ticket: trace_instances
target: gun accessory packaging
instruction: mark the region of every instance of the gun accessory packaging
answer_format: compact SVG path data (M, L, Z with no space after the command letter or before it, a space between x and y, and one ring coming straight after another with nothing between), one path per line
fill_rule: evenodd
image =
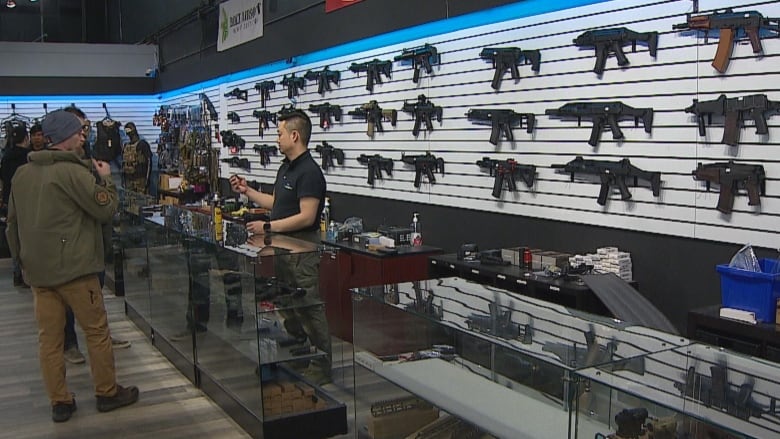
M626 178L633 178L633 186L637 188L639 179L649 181L654 197L660 196L661 176L660 172L645 171L631 164L629 159L623 159L617 162L584 159L582 156L578 156L567 164L553 164L552 168L561 169L566 173L571 174L571 180L574 181L574 174L583 174L599 176L601 184L599 195L597 201L599 205L604 206L613 186L617 186L621 194L621 200L630 200L632 196L626 182Z
M397 120L397 110L393 109L388 110L384 110L381 108L376 100L372 100L367 103L355 108L354 110L348 112L348 114L354 118L359 118L366 119L367 123L367 127L366 134L373 139L375 132L384 132L382 121L387 119L391 124L395 128Z
M622 67L631 64L623 51L622 47L630 43L632 44L632 51L636 52L637 41L641 41L647 43L650 56L655 58L657 54L658 40L658 32L653 31L642 33L633 31L624 27L618 28L602 29L587 31L577 37L573 41L576 46L581 47L594 47L596 54L596 61L593 71L599 75L603 74L605 68L606 60L610 53L614 53L617 59L618 65Z
M371 156L362 153L357 159L359 163L368 166L368 178L367 183L372 187L374 187L375 179L383 180L382 171L386 172L388 176L392 176L393 164L393 159L383 157L377 153Z
M743 187L747 190L749 200L748 205L753 206L760 206L760 196L766 193L766 175L762 165L740 164L731 161L706 164L698 163L697 168L692 172L694 179L705 181L708 192L712 183L718 184L720 188L717 210L725 214L730 214L733 209L734 196L738 194L739 189Z
M739 98L728 98L722 93L716 100L704 101L693 100L693 104L685 109L685 113L693 113L696 117L700 136L706 136L704 117L708 119L707 125L712 125L712 115L725 116L724 131L721 143L736 147L739 143L740 132L746 118L753 118L756 129L756 134L763 135L769 134L766 117L772 115L780 109L780 102L770 101L765 93L746 96Z
M730 7L721 12L716 11L712 13L697 15L687 14L685 23L673 25L672 30L691 30L704 32L705 45L708 41L708 34L710 30L719 30L719 43L711 65L720 73L724 73L729 65L734 44L739 30L743 30L749 39L754 55L763 53L760 34L760 30L766 30L770 32L774 32L776 36L780 35L780 19L764 17L760 12L754 10L735 12Z
M321 142L323 143L315 146L315 151L321 155L322 159L322 169L327 170L334 166L333 158L335 157L338 164L343 166L345 158L343 150L338 148L333 147L332 145L325 141Z
M623 139L624 135L618 124L620 118L632 117L637 127L641 118L645 132L650 133L652 129L653 119L653 108L634 108L620 102L575 102L566 104L557 109L547 109L544 114L561 117L577 117L579 127L583 117L590 117L593 122L593 126L588 143L595 147L599 144L602 133L607 125L613 133L613 139Z
M531 70L538 73L540 69L541 52L538 50L522 50L516 47L505 47L501 48L491 47L485 47L480 53L480 58L492 61L493 66L495 70L491 85L492 89L499 90L503 76L508 69L511 74L511 78L516 81L520 79L518 67L521 61L525 64L531 64Z
M392 60L386 60L383 61L375 58L374 60L361 63L352 63L349 68L350 71L359 75L360 72L366 72L367 76L366 89L371 93L373 92L374 84L382 84L382 80L381 76L384 75L389 79L391 79L392 69Z
M407 49L403 49L402 53L394 58L395 61L411 61L414 70L413 77L413 82L418 84L420 76L420 67L424 68L426 73L429 75L433 73L432 65L441 63L437 48L429 44L424 45L419 47Z
M509 109L470 109L466 114L468 120L472 121L473 123L490 122L491 126L491 132L489 142L494 145L498 145L499 138L502 133L509 142L514 141L512 126L519 125L522 129L524 120L527 133L532 133L535 126L535 115L532 113L517 113Z

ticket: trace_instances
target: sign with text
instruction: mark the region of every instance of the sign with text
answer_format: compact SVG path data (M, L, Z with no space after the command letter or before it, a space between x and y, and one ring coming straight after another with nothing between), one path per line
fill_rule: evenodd
M263 36L263 0L229 0L219 5L219 26L217 46L217 51L223 51L233 47Z
M326 13L348 6L358 3L363 0L326 0L326 4L325 7Z

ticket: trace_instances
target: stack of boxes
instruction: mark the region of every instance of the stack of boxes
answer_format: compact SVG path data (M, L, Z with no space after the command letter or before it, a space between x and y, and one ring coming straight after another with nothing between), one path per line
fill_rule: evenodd
M622 252L616 247L603 247L597 249L596 254L576 255L569 259L569 264L574 267L584 264L593 266L595 271L602 272L613 273L622 279L628 282L633 281L632 264L630 252Z
M325 400L318 398L315 394L314 388L303 383L284 382L270 382L262 385L262 389L264 416L268 417L294 413L318 409L323 409L327 407Z

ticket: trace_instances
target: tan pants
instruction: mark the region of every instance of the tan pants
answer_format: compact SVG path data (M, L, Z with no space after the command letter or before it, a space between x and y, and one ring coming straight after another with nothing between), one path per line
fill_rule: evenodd
M32 287L35 300L35 311L39 332L39 360L45 387L52 404L72 402L72 396L67 387L64 355L63 354L66 304L72 309L76 319L86 336L91 371L95 387L95 396L114 396L117 391L113 351L102 294L97 275L88 275L56 287Z

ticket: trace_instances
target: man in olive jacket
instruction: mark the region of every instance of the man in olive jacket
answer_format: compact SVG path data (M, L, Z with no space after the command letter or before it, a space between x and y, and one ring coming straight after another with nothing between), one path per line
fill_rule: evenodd
M73 114L60 110L48 114L43 122L44 135L51 143L49 150L31 152L28 156L29 163L19 168L14 177L10 199L6 233L12 256L19 259L26 280L31 286L34 294L36 318L39 330L39 360L45 386L52 405L52 417L55 422L66 422L76 409L75 400L66 385L63 349L66 305L71 307L86 336L98 410L108 411L137 402L138 390L135 386L123 387L116 383L113 351L98 275L104 268L101 224L111 219L118 205L117 191L111 178L109 164L101 161L82 161L84 137L80 120ZM96 182L90 166L100 175L102 181Z

